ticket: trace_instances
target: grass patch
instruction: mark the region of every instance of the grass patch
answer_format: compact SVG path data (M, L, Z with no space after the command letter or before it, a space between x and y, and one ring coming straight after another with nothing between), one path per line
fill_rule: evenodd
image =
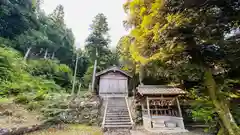
M27 135L103 135L103 133L99 127L95 127L83 125L68 125L66 129L62 130L52 129L52 128L45 130L37 132L35 132Z
M85 90L81 90L79 93L80 98L81 97L85 97L83 96L89 91Z
M0 104L12 103L13 101L13 99L11 98L0 98Z

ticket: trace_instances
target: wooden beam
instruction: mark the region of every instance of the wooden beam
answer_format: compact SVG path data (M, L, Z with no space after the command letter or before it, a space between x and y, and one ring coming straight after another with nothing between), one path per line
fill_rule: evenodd
M174 99L176 97L164 97L160 96L162 97L150 97L147 99L151 100L155 100L168 99Z
M180 103L179 102L178 97L176 97L177 104L179 112L179 116L182 117L182 112L180 107Z

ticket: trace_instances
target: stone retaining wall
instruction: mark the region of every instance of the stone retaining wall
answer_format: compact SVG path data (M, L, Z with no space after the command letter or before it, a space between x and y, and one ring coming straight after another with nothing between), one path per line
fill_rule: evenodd
M60 118L62 122L67 123L85 124L90 125L99 125L101 121L101 101L99 98L95 97L94 99L90 99L82 101L81 101L77 99L73 101L70 105L68 109L67 109L63 112L60 114Z

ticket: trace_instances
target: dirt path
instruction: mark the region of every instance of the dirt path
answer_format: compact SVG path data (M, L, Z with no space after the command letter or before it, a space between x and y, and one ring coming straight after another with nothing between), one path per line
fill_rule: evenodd
M25 109L22 105L16 104L9 100L8 102L0 102L0 127L3 128L9 129L11 128L28 127L33 125L37 125L41 124L41 121L39 120L40 116L40 114L36 112L31 111L31 112Z

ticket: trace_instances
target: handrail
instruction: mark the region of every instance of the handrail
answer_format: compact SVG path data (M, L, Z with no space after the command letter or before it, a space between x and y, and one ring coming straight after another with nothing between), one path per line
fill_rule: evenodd
M108 104L108 96L107 98L105 107L103 120L102 124L102 128L104 128L106 117Z
M125 99L127 107L129 114L129 116L131 121L132 127L134 124L131 113L127 99L127 97L125 97Z

